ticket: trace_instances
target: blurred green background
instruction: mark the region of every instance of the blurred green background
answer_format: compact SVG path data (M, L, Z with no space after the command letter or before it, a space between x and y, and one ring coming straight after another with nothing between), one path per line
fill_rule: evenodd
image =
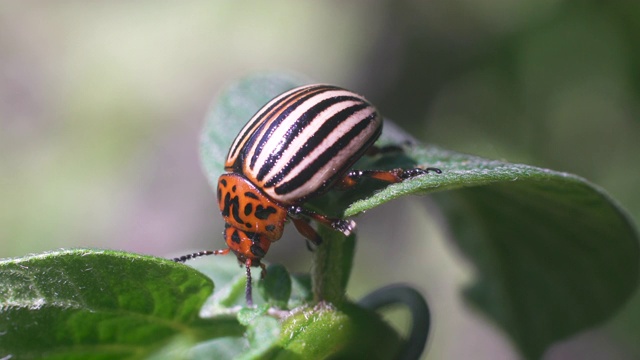
M222 224L213 195L199 166L198 134L213 97L232 80L257 71L280 70L302 74L316 81L337 84L364 94L385 114L420 139L453 150L576 173L604 187L639 223L640 213L640 3L629 1L490 0L370 1L297 2L292 0L267 2L195 1L84 2L80 1L0 1L0 257L18 256L63 247L101 247L164 256L223 247ZM508 359L519 358L503 335L459 299L458 291L473 278L472 270L448 239L443 220L427 198L406 198L359 216L359 242L349 294L357 298L389 282L409 282L424 291L434 312L434 326L426 359ZM612 322L555 346L546 354L547 359L632 359L640 357L640 297L636 297ZM296 271L309 271L310 257L300 236L289 228L286 237L273 247L266 260L281 263ZM396 317L401 326L409 320Z

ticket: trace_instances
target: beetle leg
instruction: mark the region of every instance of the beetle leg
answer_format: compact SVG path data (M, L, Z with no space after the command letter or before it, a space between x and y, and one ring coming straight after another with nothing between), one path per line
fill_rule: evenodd
M314 251L315 253L315 248L311 241L309 239L305 239L305 243L308 250L309 251L313 253Z
M175 262L180 262L182 263L187 261L188 260L193 259L199 257L211 255L227 255L230 251L231 250L229 248L225 249L210 251L212 250L206 250L190 254L185 255L171 259Z
M259 264L259 265L261 269L261 281L262 279L263 281L267 274L266 266L262 263Z
M290 206L288 212L289 216L294 222L294 223L298 229L298 224L295 220L299 220L301 216L305 218L319 222L323 225L334 229L334 230L342 232L345 236L349 236L356 228L356 223L352 220L348 220L329 217L306 209L300 206ZM306 236L302 231L301 233ZM313 239L309 238L312 242ZM313 229L309 225L309 228Z
M402 147L397 145L386 145L381 147L373 145L369 147L365 153L365 155L370 156L374 156L382 154L382 155L392 153L397 153L402 152L404 151Z
M322 239L319 234L315 231L306 218L291 218L291 219L299 233L303 235L310 242L317 246L322 243ZM307 245L311 251L312 250L308 243Z
M319 246L322 242L322 238L316 231L309 223L310 220L305 218L291 218L298 232L304 236L306 241L305 242L308 250L312 252L315 251L314 246Z
M390 170L352 170L346 174L344 178L336 185L342 190L349 189L357 185L362 178L366 177L390 183L398 183L410 178L420 175L427 174L430 172L434 172L440 174L441 170L437 168L430 167L425 169L418 168L406 169L402 169L398 168Z

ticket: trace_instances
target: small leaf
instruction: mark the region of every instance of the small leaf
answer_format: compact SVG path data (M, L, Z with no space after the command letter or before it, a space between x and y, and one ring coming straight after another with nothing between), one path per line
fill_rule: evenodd
M266 278L258 283L258 287L262 296L268 303L281 309L286 309L289 299L291 295L292 283L289 273L284 266L277 264L268 266Z
M346 303L339 311L321 302L316 308L307 308L299 309L284 321L283 328L283 333L280 338L281 356L287 358L322 359L327 358L354 359L392 359L398 354L403 343L396 332L374 312Z
M237 358L242 360L255 359L261 359L268 358L267 353L270 353L277 344L280 338L281 331L281 327L277 320L268 316L260 316L253 320L247 330L247 338L249 342L249 350Z
M189 267L162 259L113 251L67 250L1 261L0 266L0 341L0 354L17 358L119 358L148 355L179 338L172 348L190 346L201 340L222 336L238 336L244 329L233 319L202 320L198 316L199 309L214 287L208 278Z
M245 293L246 285L246 275L242 272L231 279L232 280L223 286L214 294L213 299L220 306L228 308L234 305L239 305L244 306L246 301Z
M212 256L197 259L188 263L189 266L192 266L213 280L216 284L216 290L212 297L207 300L200 313L201 316L207 318L227 314L235 314L235 311L229 311L235 306L246 306L245 290L246 286L246 278L244 266L240 267L235 256L231 255L229 256ZM253 299L259 301L261 299Z
M251 324L255 319L266 314L269 308L269 304L263 304L257 307L245 308L241 309L238 313L238 320L241 324L246 326Z
M312 301L313 297L311 281L311 276L307 273L303 274L292 274L291 278L292 282L292 291L288 307L290 309L300 306L311 301Z

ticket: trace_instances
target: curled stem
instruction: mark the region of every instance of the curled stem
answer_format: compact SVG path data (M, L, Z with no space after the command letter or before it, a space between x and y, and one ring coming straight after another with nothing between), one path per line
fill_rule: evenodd
M358 304L363 307L375 311L391 306L400 305L405 305L411 313L412 322L411 329L406 345L399 355L398 359L418 359L424 350L426 345L430 328L431 317L428 305L425 299L418 291L413 288L403 284L393 284L374 291L361 299Z

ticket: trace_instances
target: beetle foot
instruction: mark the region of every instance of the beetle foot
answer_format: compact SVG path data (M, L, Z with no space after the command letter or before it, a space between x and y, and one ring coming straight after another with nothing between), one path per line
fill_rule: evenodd
M443 173L442 172L439 168L429 167L425 169L420 168L416 168L403 170L401 174L398 176L404 180L415 177L421 175L428 174L429 172L433 172L439 174Z
M336 230L342 232L345 236L349 236L355 229L356 225L355 221L351 220L339 220L332 223L332 227Z

